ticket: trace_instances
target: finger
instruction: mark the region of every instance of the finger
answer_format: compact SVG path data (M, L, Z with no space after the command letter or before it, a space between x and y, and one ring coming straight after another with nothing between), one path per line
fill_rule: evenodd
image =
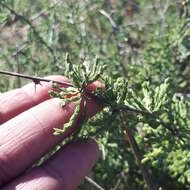
M87 91L91 92L89 91L93 92L91 91L96 91L97 88L101 88L104 89L104 84L98 81L96 81L94 82L89 85L88 84ZM94 102L96 101L91 98L93 97L88 97L88 104L90 104L86 107L90 107L90 105L94 106L94 105L98 106L98 108L100 111L103 107L98 103L100 102ZM94 115L93 110L94 109L88 109L88 112L86 114L87 119L92 115Z
M73 144L73 143L69 144L57 153L49 160L39 167L34 169L25 175L15 180L11 183L2 189L3 190L21 189L24 190L32 189L43 190L73 190L77 188L81 181L89 172L92 168L96 161L98 157L98 148L96 143L91 140L87 140L89 141L85 143L81 141Z
M26 111L10 120L2 125L0 129L0 185L5 183L22 172L34 162L42 156L56 144L71 133L77 126L77 124L75 125L69 130L60 137L53 136L53 128L62 128L63 123L67 123L72 114L75 107L74 103L67 104L63 109L60 105L60 102L56 99L51 99L43 102ZM92 99L89 99L87 103L87 116L90 117L101 110L101 107L96 104Z
M48 100L46 99L50 98L48 91L50 90L50 83L46 82L41 82L40 85L36 85L36 91L35 88L34 83L31 83L27 85L22 88L14 90L4 93L0 95L0 124L1 124L21 113L26 110L38 104L43 101ZM68 82L68 80L66 77L58 76L49 76L48 79L59 81L63 81Z

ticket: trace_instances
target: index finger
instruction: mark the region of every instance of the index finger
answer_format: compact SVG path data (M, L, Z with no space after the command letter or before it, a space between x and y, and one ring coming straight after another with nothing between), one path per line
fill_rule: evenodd
M41 82L39 86L38 84L35 91L34 84L34 83L27 84L27 85L19 89L17 89L4 93L0 95L0 124L4 123L5 122L19 114L36 105L50 98L48 91L49 91L50 87L50 83L45 82ZM68 78L61 76L48 76L50 77L45 77L51 80L55 80L59 82L68 82Z
M59 102L55 101L55 99L51 99L45 101L22 113L5 123L0 128L0 186L4 184L21 173L33 163L46 153L65 137L71 134L72 131L76 129L77 123L74 124L70 130L66 131L62 136L58 137L53 136L53 128L62 128L64 122L65 124L69 119L73 112L75 107L74 103L67 104L64 108L61 107ZM96 104L90 97L87 102L87 117L93 116L93 115L101 110L101 107ZM93 88L95 89L98 85L96 83Z

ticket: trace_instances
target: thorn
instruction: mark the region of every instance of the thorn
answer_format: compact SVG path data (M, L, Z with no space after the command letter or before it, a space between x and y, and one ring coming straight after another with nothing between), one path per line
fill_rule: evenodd
M34 84L35 86L34 85L35 91L36 94L36 86L39 85L37 84L42 85L39 79L33 79Z
M40 84L41 86L41 83L39 79L33 79L33 83L34 81L35 85Z

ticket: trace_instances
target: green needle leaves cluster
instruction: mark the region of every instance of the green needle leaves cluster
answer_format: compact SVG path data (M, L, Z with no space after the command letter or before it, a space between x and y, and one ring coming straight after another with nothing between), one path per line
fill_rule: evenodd
M85 91L88 84L90 84L99 79L100 77L103 73L106 68L104 64L104 66L99 64L99 60L97 56L95 59L94 64L90 64L89 62L85 61L83 63L73 64L70 59L69 54L66 54L65 62L66 70L65 74L71 81L74 86L75 87L79 89L79 91Z
M95 93L94 91L94 97L98 99L104 106L110 106L114 109L118 107L118 105L122 105L123 104L128 92L128 83L126 79L122 77L119 77L116 81L112 80L112 78L105 74L101 76L105 85L105 89L100 88L99 87Z
M73 114L70 119L68 123L64 124L63 129L59 129L55 128L55 132L54 133L55 135L59 135L65 132L68 128L72 127L75 121L78 120L77 124L77 128L80 129L85 120L86 116L86 112L87 96L87 86L100 78L100 77L105 69L105 66L102 66L98 64L98 58L96 58L94 64L91 66L88 62L84 62L80 64L74 64L72 63L68 54L66 54L65 65L66 69L65 74L70 80L73 86L74 87L69 87L67 88L63 87L59 87L59 85L55 83L52 83L52 89L49 94L53 97L61 98L61 104L63 108L67 103L74 102L76 105L76 107ZM82 113L79 112L82 110Z
M102 77L104 81L105 85L105 89L99 89L93 94L96 99L100 101L102 105L111 107L111 111L122 111L126 112L129 120L133 120L140 124L141 123L145 124L154 129L160 128L160 127L167 131L165 134L175 139L180 139L180 143L184 144L184 142L188 140L189 136L188 134L189 129L188 127L189 119L188 115L190 110L189 109L189 103L181 97L180 98L175 96L172 91L170 79L168 77L161 85L157 86L152 85L148 82L144 82L141 87L141 94L129 87L126 79L121 77L114 81L109 76L103 75Z

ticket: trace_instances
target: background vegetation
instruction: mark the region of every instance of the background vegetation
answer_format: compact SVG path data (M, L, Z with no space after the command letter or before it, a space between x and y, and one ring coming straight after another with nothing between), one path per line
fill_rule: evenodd
M171 127L177 129L184 138L183 144L177 137L177 135L166 129L162 124L154 122L148 117L137 115L135 121L131 115L126 114L128 126L136 140L142 156L142 162L150 176L154 189L167 189L184 190L190 188L190 155L189 151L190 109L190 81L189 77L190 71L190 23L189 10L190 6L188 0L97 0L53 0L0 0L0 69L35 76L43 76L57 74L64 75L65 69L63 62L66 52L70 53L73 64L81 64L84 60L91 63L98 54L101 64L107 65L106 73L114 80L121 76L127 79L129 88L134 92L136 100L129 102L134 108L141 105L142 109L154 113ZM114 115L113 111L106 107L102 112L92 119L84 126L90 128L107 129L98 133L95 137L99 142L102 153L95 167L89 176L105 189L117 190L122 189L138 190L147 189L137 162L129 145L125 140L122 129L122 124L119 117ZM0 93L24 85L27 81L19 78L0 75ZM78 189L97 189L85 180ZM137 105L138 101L143 103Z

